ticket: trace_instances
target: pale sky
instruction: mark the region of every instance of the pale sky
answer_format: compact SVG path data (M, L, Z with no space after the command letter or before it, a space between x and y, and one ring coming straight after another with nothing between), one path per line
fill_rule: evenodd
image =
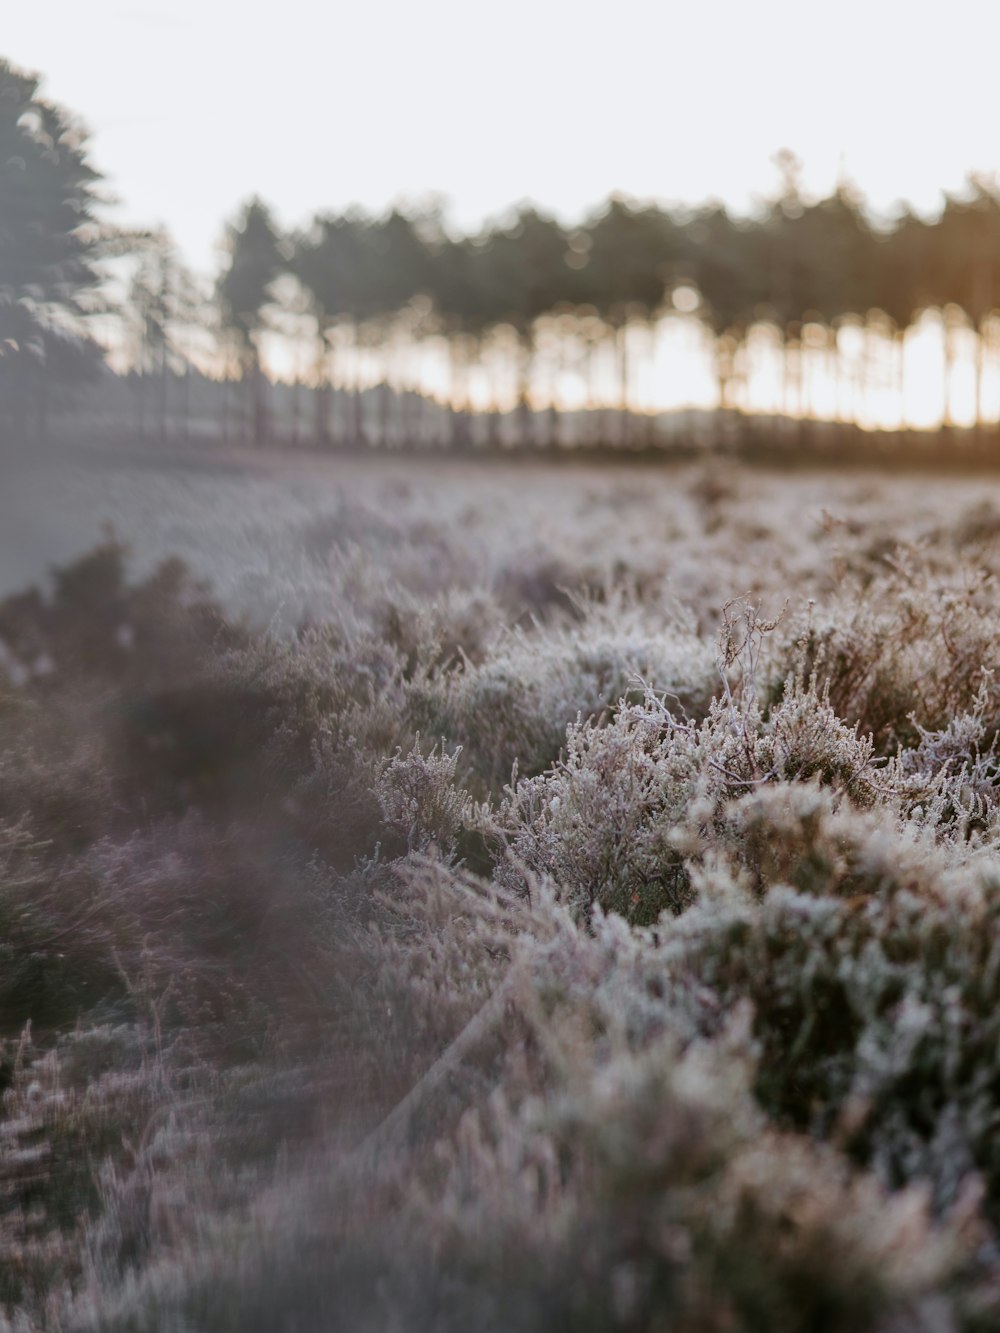
M532 0L180 0L2 0L2 55L45 76L44 93L80 114L93 132L93 157L121 201L115 216L124 223L166 223L195 267L211 269L223 220L252 192L266 198L286 225L301 223L315 210L359 203L376 210L401 197L441 193L463 227L528 197L570 221L612 191L692 203L713 195L741 208L775 185L771 154L786 145L806 161L806 186L827 190L842 166L881 210L906 197L924 210L937 206L940 188L958 188L968 169L1000 170L997 53L1000 43L998 0L957 0L920 7L911 0L714 0L600 0L587 4Z

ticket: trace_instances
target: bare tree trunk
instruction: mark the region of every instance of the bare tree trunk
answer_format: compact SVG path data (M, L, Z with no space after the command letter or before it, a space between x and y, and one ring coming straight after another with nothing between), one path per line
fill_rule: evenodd
M395 423L397 435L402 448L407 448L411 443L409 426L411 389L408 358L409 346L405 343L397 363L395 379L396 388L395 399Z
M182 382L181 423L181 435L184 442L189 442L190 438L191 412L191 393L192 369L190 361L186 360Z
M466 405L467 397L465 351L460 336L451 339L449 343L449 392L448 397L449 419L449 446L456 450L463 450L468 444Z
M226 375L222 383L222 434L224 443L228 445L231 440L231 383L227 369Z
M955 358L954 341L952 322L946 311L942 311L943 332L944 370L944 387L943 426L946 431L954 428L954 421L952 401L952 384Z
M995 324L992 318L988 317L981 322L981 335L984 340L984 369L992 364L995 373L996 366ZM984 413L984 428L988 428L988 433L992 436L996 436L1000 431L1000 416L986 422Z
M790 425L789 395L791 380L789 365L790 344L787 329L783 329L781 333L780 362L779 412L781 433L787 441Z
M592 447L601 445L603 441L603 415L600 405L599 395L595 389L597 377L595 367L598 357L600 344L591 339L588 344L586 367L587 390L586 395L586 416L584 428L585 442Z
M643 424L643 445L648 449L654 449L659 442L660 404L656 386L653 393L653 402L649 404L644 413ZM646 356L651 367L655 366L657 349L660 331L660 316L654 313L648 316L645 326L646 340ZM655 385L655 380L651 374L651 382Z
M170 291L172 273L169 252L164 251L161 270L160 298L161 321L159 326L159 437L161 445L166 442L168 431L168 383L170 371L169 362L169 338L168 331L171 306Z
M827 331L828 366L833 388L833 415L836 422L842 422L844 418L843 393L843 368L837 329L831 326Z
M387 379L383 379L378 386L378 441L381 448L388 449L391 441L391 421L392 391Z
M329 447L331 442L330 420L331 410L331 394L329 382L324 378L319 378L314 390L315 438L317 447L324 449Z
M404 419L404 439L407 447L413 447L421 443L421 419L422 397L418 390L411 386L405 393L402 408Z
M391 412L394 393L393 393L391 369L391 348L387 339L382 336L380 343L381 375L377 390L378 428L378 441L381 449L388 449L391 437Z
M161 445L165 443L168 435L168 407L169 367L167 350L165 344L161 348L160 354L159 381L158 385L159 393L158 417L159 421L159 440Z
M363 379L363 369L361 355L362 347L358 333L355 329L353 342L355 355L351 402L352 432L352 442L357 448L367 444Z
M871 390L872 370L871 333L870 321L866 317L862 338L862 352L859 369L858 397L859 401L857 410L855 414L856 424L860 424L861 419L867 414Z
M898 405L898 419L895 430L897 442L902 447L907 429L906 406L906 393L905 352L906 328L897 326L894 331L894 350L895 354L894 363L896 378L895 388Z
M363 393L360 381L356 381L353 388L352 399L352 429L353 443L360 448L367 443L365 424L365 407Z
M259 357L255 350L252 363L251 372L253 422L253 441L256 446L261 446L266 442L269 432L266 384Z
M529 331L520 337L519 358L518 421L519 435L519 443L523 448L535 443L533 426L534 422L530 393L534 354L533 336Z
M728 445L731 439L732 415L732 387L735 365L735 357L732 338L728 333L715 337L715 363L718 399L716 436L719 444Z
M975 372L976 377L975 398L975 417L976 433L980 440L985 442L986 432L986 417L984 396L989 317L993 307L993 258L988 234L982 234L978 251L975 298L978 316L975 322L976 338L976 349Z
M618 393L621 416L619 436L620 444L627 449L631 442L630 363L628 343L628 322L627 320L617 329L616 338L619 388Z
M554 401L549 404L547 415L548 420L547 441L549 448L555 451L561 447L562 440L561 415Z
M601 425L599 442L604 448L614 443L617 409L613 401L613 392L611 392L600 409L600 421ZM612 360L614 359L617 343L617 331L614 326L608 325L605 346L609 346Z
M330 425L331 405L330 350L328 339L329 328L321 320L318 325L316 349L314 403L315 420L314 424L316 448L324 449L330 446L331 440Z
M146 394L145 369L140 362L140 367L136 374L137 431L139 440L144 442L146 431Z

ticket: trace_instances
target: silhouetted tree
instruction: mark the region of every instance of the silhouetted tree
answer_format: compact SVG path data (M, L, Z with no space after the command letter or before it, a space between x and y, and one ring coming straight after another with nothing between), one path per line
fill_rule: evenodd
M192 274L180 260L174 244L166 232L158 230L122 237L134 264L124 310L131 354L138 408L140 438L146 433L148 390L155 385L157 429L161 441L167 436L169 423L169 395L171 382L179 377L180 399L175 411L185 435L188 429L188 401L191 365L185 334L207 320L202 298Z
M618 403L623 431L628 429L630 402L630 375L628 329L633 321L649 322L662 308L667 286L672 285L685 265L690 247L678 222L658 207L635 205L617 194L585 222L585 263L572 266L575 282L567 282L567 295L596 309L616 347L618 375Z
M490 228L476 243L472 252L483 321L487 326L507 325L514 331L518 350L518 416L522 443L531 443L532 431L531 385L533 378L535 350L535 326L538 319L566 300L566 288L574 274L566 265L567 234L557 222L529 206L522 206L512 218Z
M87 157L87 134L66 110L38 97L39 78L0 60L0 383L15 432L23 430L28 409L33 406L38 433L44 433L50 392L62 385L84 379L96 370L100 353L87 331L87 317L97 309L103 236L97 215L100 207L99 176Z
M454 388L457 383L463 388L471 354L480 354L483 342L489 332L505 319L508 304L497 288L498 277L494 267L495 252L488 247L489 232L454 240L439 225L427 246L429 293L432 301L435 328L448 340L452 374L451 443L459 448L468 442L469 413L466 397L461 391L456 402ZM496 444L496 430L499 419L495 403L490 422L492 440Z
M425 233L436 225L433 213L408 215L394 207L386 216L371 221L362 233L366 293L355 309L361 344L380 351L382 380L379 392L379 437L386 444L390 434L390 413L393 399L398 393L394 363L397 329L403 316L416 296L430 296L433 277L431 259Z
M720 409L725 412L735 406L731 396L731 386L735 375L737 354L751 327L764 313L768 292L761 227L750 220L734 219L723 206L711 206L695 214L689 226L689 269L695 285L703 298L701 316L713 334Z
M948 195L940 218L927 231L927 251L935 302L945 313L946 383L946 415L950 421L950 385L954 353L952 336L958 309L976 332L975 376L975 407L977 425L983 421L984 358L989 336L987 324L1000 294L1000 197L995 186L982 177L972 176L968 182L965 197Z
M357 327L377 310L376 271L368 238L369 219L354 209L341 216L325 214L315 217L310 226L294 243L291 264L293 272L309 296L312 312L316 322L317 364L316 378L318 386L316 434L320 444L329 440L329 393L331 342L336 329L347 330L356 351L358 342ZM363 443L365 436L360 385L356 373L354 383L352 434L355 443Z
M533 394L539 368L573 364L586 378L586 405L595 404L598 360L617 365L619 440L628 441L636 406L630 364L636 329L655 330L670 291L689 283L700 292L699 314L715 349L719 403L724 413L745 401L733 388L745 371L749 336L764 321L778 328L783 371L780 410L803 417L818 411L815 367L836 378L840 412L846 324L861 325L861 413L870 402L874 368L893 362L898 390L903 388L904 340L914 320L930 306L944 311L947 330L964 318L977 333L977 412L983 417L984 363L1000 279L1000 196L984 181L972 181L966 195L949 199L941 217L932 223L906 212L892 225L873 224L858 193L843 181L829 196L813 201L803 194L799 160L786 151L776 157L781 179L776 195L752 216L738 217L720 205L672 210L615 196L576 227L566 227L529 205L469 236L449 233L439 213L394 209L378 218L360 212L321 214L286 248L263 204L252 200L228 234L230 262L217 287L225 325L236 338L243 369L255 382L254 435L261 439L265 424L259 342L276 277L291 273L315 323L316 438L330 438L332 360L342 354L337 379L353 391L348 437L362 443L372 430L371 401L377 398L377 435L384 443L393 438L392 411L418 399L403 392L399 361L426 332L444 335L451 360L450 408L453 443L471 441L470 372L484 367L484 349L510 348L507 363L517 384L518 434L525 443L543 429ZM559 438L554 396L548 414L550 443ZM489 431L496 440L499 415L493 411ZM404 420L402 438L418 433Z
M280 236L269 209L260 199L252 198L240 211L235 221L227 227L225 238L227 262L217 282L217 297L225 326L235 339L240 354L244 380L249 378L252 388L252 436L255 443L262 444L268 432L266 387L261 358L261 337L266 327L264 311L272 298L272 285L285 265Z

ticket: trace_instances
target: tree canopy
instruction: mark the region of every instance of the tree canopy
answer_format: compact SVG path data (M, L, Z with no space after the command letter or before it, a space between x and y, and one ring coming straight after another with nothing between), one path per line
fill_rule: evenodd
M261 440L268 432L263 350L271 316L286 296L300 331L312 330L317 439L329 436L331 383L353 390L353 437L364 438L363 385L399 386L391 364L400 347L432 335L445 345L450 367L450 408L468 408L470 376L487 377L490 348L506 347L506 401L528 406L537 367L560 341L577 340L588 405L630 407L632 334L675 311L696 312L715 356L719 403L726 409L744 401L731 387L746 379L751 335L765 323L782 357L782 386L798 381L792 411L809 408L802 382L809 348L820 348L841 375L843 326L868 325L890 344L901 386L906 331L930 308L942 312L946 359L944 419L950 420L949 389L958 329L964 324L975 338L976 414L981 422L997 376L990 367L1000 315L1000 185L985 177L971 177L964 192L946 197L935 219L905 211L892 221L873 218L857 191L843 181L823 199L806 197L794 154L775 155L780 181L772 197L742 217L718 203L684 208L612 195L575 225L525 202L467 235L451 230L437 208L393 208L382 214L323 210L286 234L261 198L247 199L225 231L223 263L215 284L215 325L227 357L253 389L253 434ZM88 317L98 308L110 233L100 225L101 179L89 159L87 134L73 116L39 96L39 78L0 60L0 383L19 388L7 401L44 406L49 387L85 372L97 355L86 335ZM177 299L181 266L166 236L138 248L139 269L123 299L125 326L140 349L133 365L168 379L173 327L190 321ZM778 411L790 411L784 386Z
M87 133L69 112L39 96L39 78L0 60L0 383L20 391L14 396L22 406L27 391L43 392L47 386L85 374L94 364L96 351L86 334L86 317L93 312L101 275L102 233L98 218L101 177L89 160Z

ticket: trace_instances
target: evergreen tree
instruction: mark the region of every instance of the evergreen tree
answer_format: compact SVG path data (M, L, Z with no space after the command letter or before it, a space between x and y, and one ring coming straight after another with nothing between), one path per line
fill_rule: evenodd
M227 227L225 242L228 262L218 280L217 295L224 325L236 342L244 381L249 380L252 388L252 437L256 444L263 443L268 433L266 386L261 357L261 338L266 329L265 309L272 299L272 285L282 271L286 263L279 234L269 209L261 200L255 197L246 203L234 222Z
M99 175L88 159L86 133L67 111L39 97L39 78L0 60L0 389L9 408L4 421L17 435L23 431L29 411L33 411L37 431L42 434L52 392L95 371L100 352L87 333L87 317L97 309L103 236L97 216L100 204Z

